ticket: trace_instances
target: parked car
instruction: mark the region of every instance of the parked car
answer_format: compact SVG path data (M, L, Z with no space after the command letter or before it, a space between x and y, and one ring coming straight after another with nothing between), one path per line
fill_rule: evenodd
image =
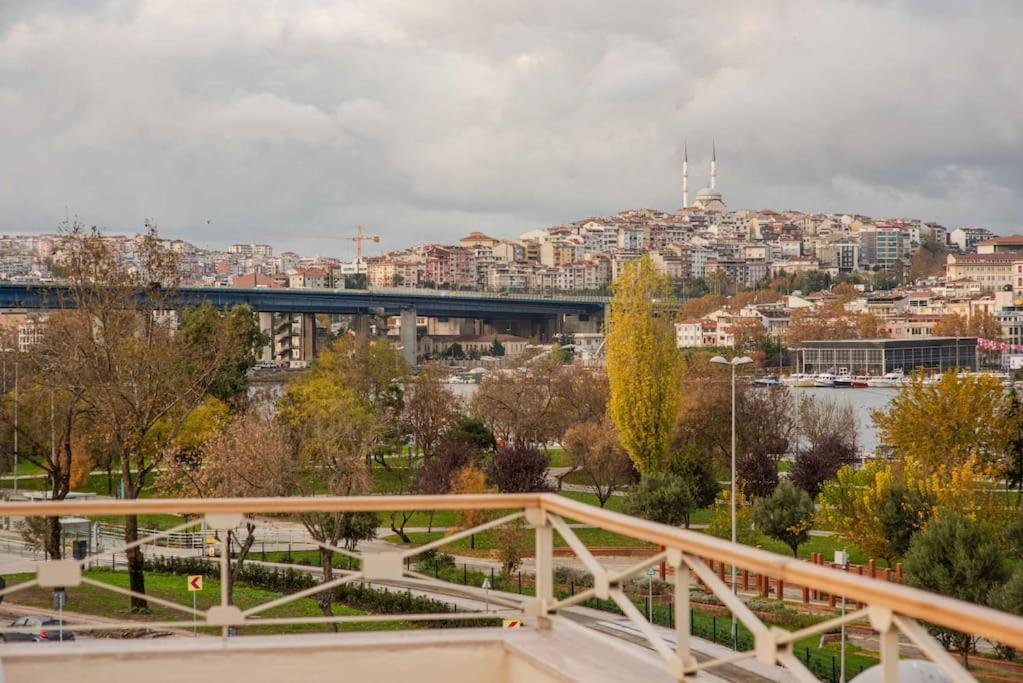
M57 619L46 619L39 617L21 617L14 620L9 626L24 629L26 631L1 634L4 642L50 642L75 641L75 634L69 630L60 630L59 626L66 626L66 624Z

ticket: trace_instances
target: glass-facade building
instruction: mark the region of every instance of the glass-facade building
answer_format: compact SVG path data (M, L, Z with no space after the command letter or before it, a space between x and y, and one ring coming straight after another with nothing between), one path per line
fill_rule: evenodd
M853 375L866 375L877 376L899 370L907 374L920 369L939 371L955 368L974 370L977 366L977 339L973 337L927 337L910 339L818 340L804 342L798 350L801 371L806 373L847 372Z

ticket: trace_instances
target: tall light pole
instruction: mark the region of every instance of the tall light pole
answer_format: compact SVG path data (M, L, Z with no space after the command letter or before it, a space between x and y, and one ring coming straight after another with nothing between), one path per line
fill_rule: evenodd
M734 545L737 541L736 522L737 481L736 470L736 368L740 365L748 364L753 362L751 358L746 356L734 357L730 360L726 359L722 356L716 356L711 359L712 363L727 365L731 367L731 452L730 507L731 529L731 541ZM736 566L731 564L731 584L733 594L737 594ZM736 618L733 612L732 617L732 626L733 644L737 637L737 627Z

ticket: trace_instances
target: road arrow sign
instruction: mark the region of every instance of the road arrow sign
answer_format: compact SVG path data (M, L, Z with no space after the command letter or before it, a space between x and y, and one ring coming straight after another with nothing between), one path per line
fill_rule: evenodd
M491 586L489 579L485 578L483 582L481 587L485 590L490 590Z
M187 586L189 592L201 592L203 589L203 575L189 575L187 578Z

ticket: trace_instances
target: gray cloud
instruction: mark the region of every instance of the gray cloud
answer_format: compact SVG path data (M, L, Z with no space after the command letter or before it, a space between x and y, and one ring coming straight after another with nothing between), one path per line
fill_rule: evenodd
M569 219L631 207L675 208L679 203L679 163L683 139L689 141L692 188L704 185L711 138L718 140L720 185L730 205L902 215L1009 230L1019 226L1023 172L1023 94L1015 84L1023 67L1023 49L1016 36L1023 23L1020 3L862 2L678 3L670 0L623 3L561 2L293 2L176 0L67 2L48 1L0 4L0 230L51 230L67 210L116 230L132 230L154 216L166 234L212 245L256 238L312 252L343 252L345 247L295 238L298 233L346 233L358 222L379 232L390 249L418 241L451 241L472 228L508 235Z

